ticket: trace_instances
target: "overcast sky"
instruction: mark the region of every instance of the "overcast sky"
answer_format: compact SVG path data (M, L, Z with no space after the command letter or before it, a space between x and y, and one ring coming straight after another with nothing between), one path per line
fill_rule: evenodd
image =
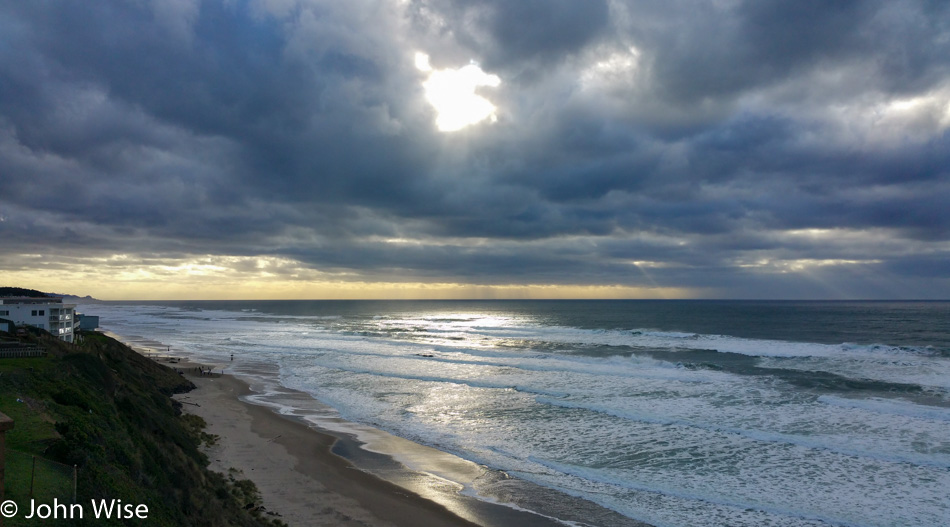
M90 2L0 0L0 283L109 298L560 297L869 298L950 298L950 1L604 0L98 0Z

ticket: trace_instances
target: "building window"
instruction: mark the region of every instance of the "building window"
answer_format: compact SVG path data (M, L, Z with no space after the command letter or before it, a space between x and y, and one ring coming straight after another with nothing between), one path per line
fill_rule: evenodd
M0 310L0 316L9 316L9 310Z
M36 317L34 316L38 316L38 314L37 310L32 310L31 312L31 316Z

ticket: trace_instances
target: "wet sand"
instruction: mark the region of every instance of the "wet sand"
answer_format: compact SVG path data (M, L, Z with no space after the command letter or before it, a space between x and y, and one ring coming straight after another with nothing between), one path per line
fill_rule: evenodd
M374 429L373 433L357 440L352 424L337 418L328 430L305 420L303 415L285 416L269 407L247 401L254 399L249 383L228 373L223 365L214 366L212 375L206 376L194 371L199 365L179 355L171 355L164 344L140 337L120 336L107 331L108 335L129 345L132 349L182 373L198 386L195 390L174 397L183 403L183 410L202 417L207 423L206 432L219 436L216 444L204 449L210 460L210 469L240 479L251 479L259 489L266 510L291 526L416 527L420 526L547 527L582 525L621 527L652 527L596 505L543 487L538 487L434 449ZM504 481L491 493L503 502L519 503L521 507L501 505L461 493L462 483L485 478L487 472ZM285 389L284 394L306 407L315 403L307 394ZM396 460L410 460L415 471ZM530 511L547 511L561 520Z
M296 419L281 415L268 408L244 402L241 397L251 394L248 384L237 378L227 375L202 376L194 372L195 365L184 361L170 366L183 371L198 387L195 391L176 396L185 411L201 416L208 424L206 432L220 436L216 444L205 450L211 461L211 469L226 474L235 469L235 479L252 479L260 491L266 510L292 526L467 526L478 525L493 526L512 525L538 527L564 524L535 514L458 495L454 488L428 484L426 494L440 494L439 503L358 469L348 460L333 453L333 449L351 450L357 447L344 438L321 432Z

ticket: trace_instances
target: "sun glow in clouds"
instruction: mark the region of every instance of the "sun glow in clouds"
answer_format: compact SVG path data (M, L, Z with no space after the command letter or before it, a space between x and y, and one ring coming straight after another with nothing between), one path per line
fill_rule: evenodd
M423 82L426 98L437 112L436 125L441 132L453 132L488 119L494 122L497 118L495 113L496 107L487 99L475 93L478 87L497 87L502 82L498 76L487 74L477 64L471 63L459 69L434 70L430 65L428 55L420 52L415 54L415 65L421 71L429 73L427 80Z

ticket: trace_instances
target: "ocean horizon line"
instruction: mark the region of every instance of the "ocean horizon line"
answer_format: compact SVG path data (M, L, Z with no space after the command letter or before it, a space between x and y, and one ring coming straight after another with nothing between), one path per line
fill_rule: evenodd
M645 298L351 298L238 298L234 299L220 298L124 299L106 299L87 297L73 297L80 299L88 299L99 302L124 303L139 302L280 302L284 301L319 302L633 302L656 303L699 302L747 302L770 303L827 303L876 302L915 303L925 302L932 303L950 302L950 298L931 299L927 298L871 298L837 299L807 298L802 299L782 298L778 299L762 298L675 298L667 299Z

